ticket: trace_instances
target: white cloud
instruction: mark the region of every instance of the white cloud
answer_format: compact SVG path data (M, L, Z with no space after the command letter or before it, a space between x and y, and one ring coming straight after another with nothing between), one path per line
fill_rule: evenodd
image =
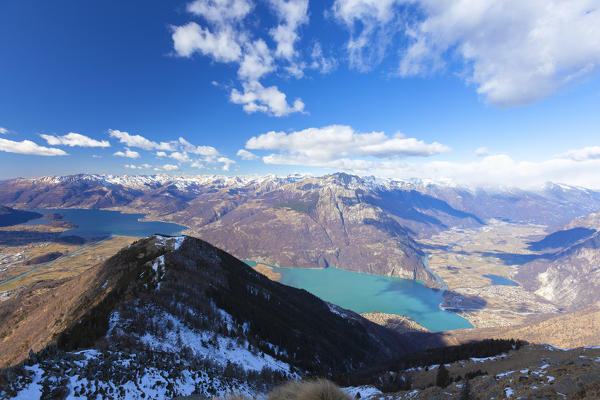
M470 163L434 162L421 164L389 165L378 165L373 167L370 174L378 174L402 178L417 177L435 180L446 180L458 183L482 186L505 186L526 188L540 186L549 181L589 187L600 187L597 177L597 172L600 168L600 160L591 160L580 162L564 159L552 159L540 162L517 161L506 155L500 154L488 156L479 161Z
M155 171L174 171L179 170L179 166L174 164L164 164L164 165L157 167L154 168Z
M408 38L408 47L402 39L393 51L401 55L398 72L402 76L412 76L430 73L445 67L445 60L457 56L465 62L467 81L477 86L477 91L487 102L501 106L513 106L526 104L545 98L572 81L590 76L600 69L600 11L596 0L575 0L567 2L559 0L507 0L503 1L487 0L336 0L333 9L335 16L349 28L351 36L347 46L351 60L359 67L380 61L393 36L400 34ZM400 24L398 18L409 15Z
M151 168L151 165L149 164L145 163L141 165L143 168L147 169Z
M109 133L110 137L119 139L119 141L127 146L140 148L146 150L156 150L171 151L175 151L175 145L172 143L162 142L158 143L150 140L140 135L132 135L127 132L122 131L118 130L109 129Z
M350 30L350 38L346 46L351 66L365 72L370 69L381 61L388 47L393 41L394 30L399 29L398 16L395 6L406 1L402 0L335 0L333 7L333 15Z
M245 43L245 52L240 64L238 75L244 82L256 82L265 75L275 70L274 61L270 51L265 41L261 39L251 42Z
M130 169L144 169L140 166L137 166L132 164L125 164L124 167Z
M276 44L276 49L271 49L263 37L255 37L254 28L245 26L245 20L254 6L248 0L197 0L188 5L188 11L204 19L208 26L202 26L193 21L181 26L173 26L172 40L175 51L181 57L191 57L195 52L207 56L217 62L228 63L236 63L239 67L237 73L244 92L234 88L230 94L230 101L241 105L247 113L262 112L275 116L284 116L294 112L304 112L304 104L300 98L291 105L287 104L286 97L276 86L264 87L259 80L279 69L276 59L282 60L288 64L280 67L295 77L302 77L306 63L297 60L297 52L294 46L299 39L298 30L300 26L308 21L308 0L269 0L270 9L275 13L279 24L269 31Z
M255 160L259 158L258 156L253 153L248 151L244 149L239 149L236 155L242 159L245 160Z
M196 52L211 56L217 61L227 63L236 61L240 59L242 52L240 45L237 42L234 31L230 29L225 29L221 30L216 33L212 33L207 29L200 27L196 22L191 22L183 26L173 27L173 32L172 36L175 50L179 56L186 57L190 57Z
M475 150L475 155L479 157L487 156L490 155L489 151L487 147L481 147Z
M359 157L396 158L410 156L430 156L449 151L449 147L436 142L429 144L414 138L406 138L399 133L390 138L382 132L358 133L348 126L340 125L333 125L321 128L312 128L290 133L272 131L249 139L246 144L246 149L263 150L278 150L279 154L272 154L262 159L267 163L280 164L294 164L318 166L332 166L332 162Z
M130 150L129 148L126 148L125 151L118 151L113 154L115 156L116 156L135 159L140 157L140 155L138 152Z
M210 146L196 146L190 143L181 136L178 140L183 151L207 157L216 157L220 154L214 147Z
M514 160L509 155L499 154L485 157L478 161L461 163L457 162L434 161L422 163L410 163L398 160L383 160L385 161L346 158L310 163L298 158L294 159L277 155L270 155L263 158L264 162L268 164L316 166L327 168L336 171L343 171L364 176L374 176L408 180L416 178L443 183L449 183L479 187L501 187L537 188L548 182L555 182L600 189L600 182L597 176L600 169L600 159L589 160L580 162L568 159L552 159L540 162L520 161Z
M247 0L196 0L187 5L187 10L191 13L203 17L210 22L221 25L244 19L250 12L253 8L253 4Z
M327 74L333 71L337 68L337 62L335 58L331 57L325 57L320 43L314 43L313 49L311 55L312 60L311 64L311 68L317 70L323 74Z
M586 147L581 149L571 150L567 152L560 155L560 157L567 158L575 161L579 161L596 160L600 159L600 146L592 146Z
M167 157L167 153L163 151L159 151L154 154L158 157Z
M50 148L39 145L29 140L24 140L19 142L0 138L0 151L19 154L35 155L46 156L63 156L68 154L64 151L57 148Z
M110 143L105 140L99 141L78 133L71 132L67 134L62 136L58 136L43 134L39 135L50 145L63 145L71 147L99 147L103 148L110 147Z
M189 162L191 161L187 153L183 152L174 152L170 154L169 157L174 159L180 162Z
M253 113L259 111L267 113L276 116L284 116L296 112L303 112L305 107L301 99L296 99L291 107L288 103L285 94L280 91L276 86L264 87L257 81L252 83L247 83L243 85L244 89L243 93L234 88L229 99L234 103L243 105L243 109L248 113Z
M9 132L8 129L4 128L5 127L0 126L0 134L7 134Z
M297 30L302 25L308 23L308 0L269 0L269 3L282 23L276 27L271 29L270 33L277 44L275 55L285 59L291 61L298 55L294 47L299 38Z
M219 157L217 160L218 163L223 164L222 166L222 170L225 171L229 171L231 166L237 163L235 161L225 157Z

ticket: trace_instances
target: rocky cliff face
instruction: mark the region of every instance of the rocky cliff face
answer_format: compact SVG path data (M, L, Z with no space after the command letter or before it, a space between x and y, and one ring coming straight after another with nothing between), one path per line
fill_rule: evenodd
M552 255L547 259L536 260L523 266L516 277L523 284L526 289L533 291L538 295L566 309L573 309L594 303L600 300L600 293L598 289L600 285L600 233L595 233L590 238L584 239L571 246Z
M434 284L434 279L422 266L423 254L407 229L403 227L395 216L372 204L365 197L366 189L355 182L345 181L344 177L332 176L329 180L309 179L286 185L236 207L223 215L215 221L195 229L193 233L211 242L216 243L240 257L287 267L334 267L361 272L421 279Z
M544 257L533 261L521 267L516 277L523 285L527 289L565 309L572 310L592 304L600 300L600 250L599 213L593 213L585 217L579 217L568 223L561 229L550 234L541 240L531 243L530 247L545 252Z

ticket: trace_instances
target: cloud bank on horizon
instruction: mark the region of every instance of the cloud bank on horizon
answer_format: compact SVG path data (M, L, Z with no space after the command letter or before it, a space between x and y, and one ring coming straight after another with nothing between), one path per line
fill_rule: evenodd
M517 161L506 154L494 153L483 147L473 150L480 159L469 162L429 161L415 162L407 159L417 157L424 160L451 151L449 147L437 142L429 143L397 133L390 136L382 132L360 133L349 126L332 125L320 128L308 128L300 131L288 132L271 131L248 139L244 148L237 151L237 157L244 162L262 162L267 165L281 165L293 167L312 167L316 171L327 172L342 171L363 176L376 176L384 178L405 179L419 178L438 182L479 186L536 187L550 181L600 189L597 173L600 169L600 145L570 150L543 161ZM167 142L155 142L141 135L110 129L106 134L126 147L115 152L113 156L136 160L147 156L176 162L123 164L124 168L141 173L184 173L194 169L196 173L216 168L228 172L239 165L236 161L225 156L212 146L196 146L181 137ZM48 156L69 156L67 152L59 148L41 146L29 140L15 141L0 138L0 151L29 155ZM93 139L84 135L71 133L63 136L41 135L51 144L73 147L111 147L110 141ZM261 156L257 152L268 153Z

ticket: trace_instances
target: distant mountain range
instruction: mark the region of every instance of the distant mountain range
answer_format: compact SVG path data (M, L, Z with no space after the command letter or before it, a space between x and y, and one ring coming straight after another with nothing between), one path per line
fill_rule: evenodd
M481 226L491 218L558 227L577 217L585 215L600 209L600 192L564 185L549 184L535 191L512 189L477 189L416 181L383 180L338 173L319 177L297 175L282 177L203 176L175 177L162 175L139 176L81 175L12 180L0 184L0 203L20 208L108 208L148 214L150 218L183 224L189 228L188 234L202 238L239 257L287 267L320 267L331 266L361 272L421 279L430 287L439 285L423 265L424 248L417 240L450 228L465 228Z

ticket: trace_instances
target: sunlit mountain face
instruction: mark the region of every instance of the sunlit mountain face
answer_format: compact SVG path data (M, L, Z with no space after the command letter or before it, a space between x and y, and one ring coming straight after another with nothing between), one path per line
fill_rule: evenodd
M600 398L600 269L600 148L599 137L600 5L590 0L565 2L380 0L208 0L101 2L7 0L0 5L0 351L0 398L238 399L349 398Z

